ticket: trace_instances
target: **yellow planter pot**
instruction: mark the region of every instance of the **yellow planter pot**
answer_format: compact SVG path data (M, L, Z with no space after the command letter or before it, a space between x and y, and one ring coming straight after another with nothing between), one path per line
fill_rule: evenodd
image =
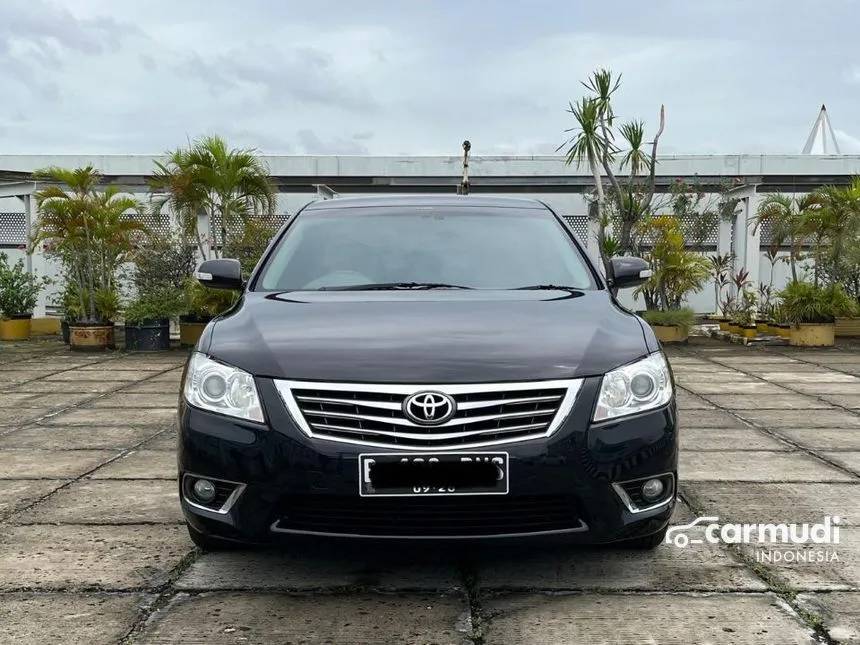
M104 351L114 343L114 329L113 325L95 325L79 326L71 323L69 327L70 333L70 350L75 351L87 352Z
M730 323L727 321L720 321L719 324L719 330L725 332L731 331L730 330Z
M740 328L740 334L745 338L749 339L756 338L758 331L758 326L754 327L744 327Z
M31 319L29 316L24 318L14 318L0 321L0 340L5 341L19 341L29 339L31 334Z
M831 347L835 345L835 324L794 324L790 327L789 342L790 346L809 347Z
M854 317L848 318L841 317L836 318L834 332L836 337L860 337L860 317Z
M688 337L688 333L687 330L680 326L651 325L658 340L663 343L678 343L687 341Z
M195 346L205 328L208 323L196 322L180 322L179 326L180 330L180 343L182 346L191 347Z

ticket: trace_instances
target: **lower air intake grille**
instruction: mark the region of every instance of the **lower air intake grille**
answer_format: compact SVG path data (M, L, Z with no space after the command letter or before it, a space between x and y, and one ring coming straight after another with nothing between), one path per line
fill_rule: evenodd
M428 538L453 537L486 537L560 531L585 530L575 498L568 496L471 497L380 499L340 496L311 495L291 498L282 506L281 515L272 527L275 532L302 532L379 537L424 537Z

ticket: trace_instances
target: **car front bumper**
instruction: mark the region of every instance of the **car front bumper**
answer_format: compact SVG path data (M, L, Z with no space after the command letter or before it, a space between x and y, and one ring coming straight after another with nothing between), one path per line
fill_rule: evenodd
M601 379L585 379L576 403L562 426L549 438L508 443L485 450L471 449L466 452L506 452L509 456L509 491L507 495L373 498L359 496L359 454L384 451L336 441L309 438L298 428L270 382L261 379L260 392L268 421L265 426L204 411L180 401L178 452L180 498L185 518L195 530L206 535L251 543L267 543L293 535L320 535L340 538L434 540L511 539L553 537L576 543L600 544L655 534L668 524L675 504L678 460L677 411L675 400L658 410L599 425L588 424ZM217 499L207 505L196 503L189 489L196 476L212 480L218 487ZM642 480L660 476L667 488L657 503L645 503L636 494Z

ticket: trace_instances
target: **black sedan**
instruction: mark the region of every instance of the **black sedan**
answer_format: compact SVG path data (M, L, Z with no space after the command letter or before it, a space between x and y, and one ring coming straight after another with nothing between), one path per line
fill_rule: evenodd
M306 535L366 540L491 540L552 537L579 543L615 543L650 549L662 543L676 500L678 445L674 375L648 324L618 303L614 291L640 284L651 275L647 263L635 257L615 258L606 280L560 217L539 200L455 195L347 198L311 202L282 227L246 282L235 259L208 260L199 266L197 279L207 287L241 291L237 305L208 324L186 365L179 407L178 467L181 504L193 541L203 549L272 542L287 536Z

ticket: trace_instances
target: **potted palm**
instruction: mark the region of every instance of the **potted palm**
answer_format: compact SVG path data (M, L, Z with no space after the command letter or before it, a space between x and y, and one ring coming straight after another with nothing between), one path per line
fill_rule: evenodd
M145 230L139 221L126 215L130 212L139 212L141 207L138 201L129 196L123 196L115 186L98 189L102 177L92 166L71 170L53 167L37 171L34 177L51 183L35 193L39 217L33 243L45 243L48 255L60 261L69 284L67 288L77 297L73 307L68 308L70 349L74 351L100 351L114 346L114 324L120 309L119 282L120 267L126 262L133 246L134 233Z
M651 241L651 249L642 255L652 266L652 277L637 289L634 295L642 295L646 303L646 310L643 316L651 325L661 342L686 342L695 314L682 304L689 294L702 290L710 274L711 262L702 255L687 249L680 222L673 215L650 216L641 223L636 235Z
M160 287L142 288L124 310L125 349L129 351L164 351L170 349L170 321L181 312L183 307L182 292L168 287Z
M184 312L179 318L180 334L180 344L187 347L194 346L208 323L218 315L227 311L233 306L238 299L238 293L211 289L202 286L193 275L186 279L183 296Z
M839 316L853 316L857 314L857 304L838 283L826 286L803 280L793 280L780 293L782 314L790 324L789 344L794 346L815 347L826 347L835 345L835 319Z
M5 253L0 253L0 340L12 341L29 339L31 331L31 323L32 315L41 292L51 282L45 275L40 279L34 274L29 273L25 268L24 263L21 259L10 265L8 257Z

